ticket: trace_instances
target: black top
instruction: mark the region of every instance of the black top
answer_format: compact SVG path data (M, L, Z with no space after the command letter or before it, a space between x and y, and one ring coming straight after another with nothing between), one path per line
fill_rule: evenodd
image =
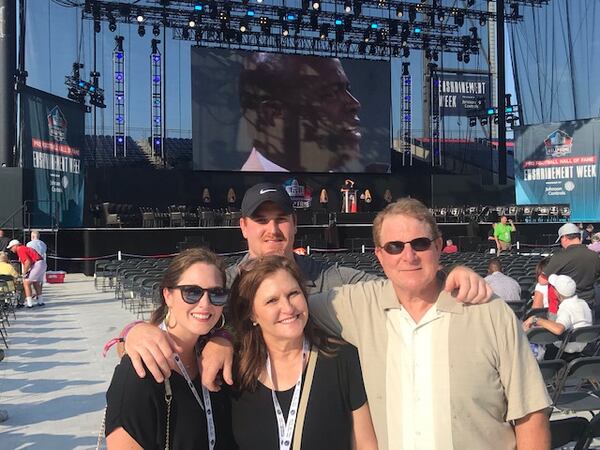
M146 450L165 450L167 408L165 400L165 388L163 383L157 383L150 374L143 379L138 377L128 356L124 356L116 368L107 394L106 429L106 436L119 427L123 427L136 442ZM173 371L170 380L173 396L170 417L170 448L180 450L194 450L209 449L206 417L183 377ZM215 449L233 449L229 401L226 393L211 393L211 401L214 413L214 420L217 439ZM202 394L199 378L193 380L201 400Z
M357 350L351 345L341 345L333 357L329 357L319 354L316 366L305 418L302 439L302 448L309 450L348 450L352 448L352 411L356 410L367 402ZM260 383L255 392L244 392L240 394L232 394L232 424L235 438L240 450L279 450L277 422L270 389ZM294 389L276 392L286 421Z
M553 255L544 270L544 274L549 275L553 274L566 275L572 278L576 284L576 293L580 298L585 300L589 303L593 302L595 296L594 291L594 283L600 279L600 258L599 254L590 250L585 246L581 244L572 245L561 251Z

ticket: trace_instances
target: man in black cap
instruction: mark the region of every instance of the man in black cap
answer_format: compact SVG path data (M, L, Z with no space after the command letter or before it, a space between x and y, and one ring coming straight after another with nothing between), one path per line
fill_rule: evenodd
M297 255L293 251L293 247L296 230L296 218L291 200L283 186L271 183L260 183L248 189L242 202L240 225L241 230L248 243L248 254L235 265L227 268L227 285L230 286L237 275L238 266L248 259L273 254L281 255L295 260L305 277L309 294L324 292L343 285L371 280L378 277L352 268L340 266L336 263L317 262L308 256ZM157 382L162 382L165 376L171 376L168 360L174 352L173 345L167 338L165 333L154 326L146 324L138 324L126 336L126 350L138 374L142 377L146 374L145 365ZM461 301L479 303L491 297L491 289L484 280L468 268L456 268L447 277L445 290L450 291L458 290L456 298ZM202 369L202 383L211 390L219 390L215 380L217 371L223 367L223 379L230 385L233 381L231 370L233 354L230 344L222 338L218 338L206 346L214 344L222 353L223 357L220 362L212 358L208 359L204 352L201 359Z

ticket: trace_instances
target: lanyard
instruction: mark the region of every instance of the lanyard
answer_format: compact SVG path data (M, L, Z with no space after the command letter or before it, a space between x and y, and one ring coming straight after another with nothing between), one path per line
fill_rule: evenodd
M216 434L215 430L212 406L210 396L208 389L201 385L202 389L203 403L200 399L200 397L179 355L175 353L174 358L176 364L187 383L195 398L201 408L205 413L208 435L209 449L213 450L216 442ZM164 321L160 326L161 329L166 331L166 327Z
M298 379L295 386L289 411L287 421L284 420L284 416L274 389L272 389L272 400L276 415L278 426L279 446L280 450L289 450L291 445L300 397L304 364L308 355L309 349L308 341L304 338L303 346L302 368ZM270 357L267 355L266 367L267 373L272 386L275 387L272 378L272 371Z

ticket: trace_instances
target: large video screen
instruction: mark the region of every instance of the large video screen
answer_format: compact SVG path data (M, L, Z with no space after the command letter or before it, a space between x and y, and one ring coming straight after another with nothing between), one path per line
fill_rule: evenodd
M390 66L388 61L355 60L192 47L192 87L193 163L196 170L290 172L388 172L390 163Z

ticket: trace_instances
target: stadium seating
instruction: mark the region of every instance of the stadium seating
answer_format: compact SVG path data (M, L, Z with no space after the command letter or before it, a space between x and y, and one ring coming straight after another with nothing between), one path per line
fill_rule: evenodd
M107 135L98 135L94 141L94 136L86 135L84 140L83 161L84 166L89 167L150 167L152 164L137 142L131 137L126 137L126 142L127 156L119 155L115 156L113 136Z

